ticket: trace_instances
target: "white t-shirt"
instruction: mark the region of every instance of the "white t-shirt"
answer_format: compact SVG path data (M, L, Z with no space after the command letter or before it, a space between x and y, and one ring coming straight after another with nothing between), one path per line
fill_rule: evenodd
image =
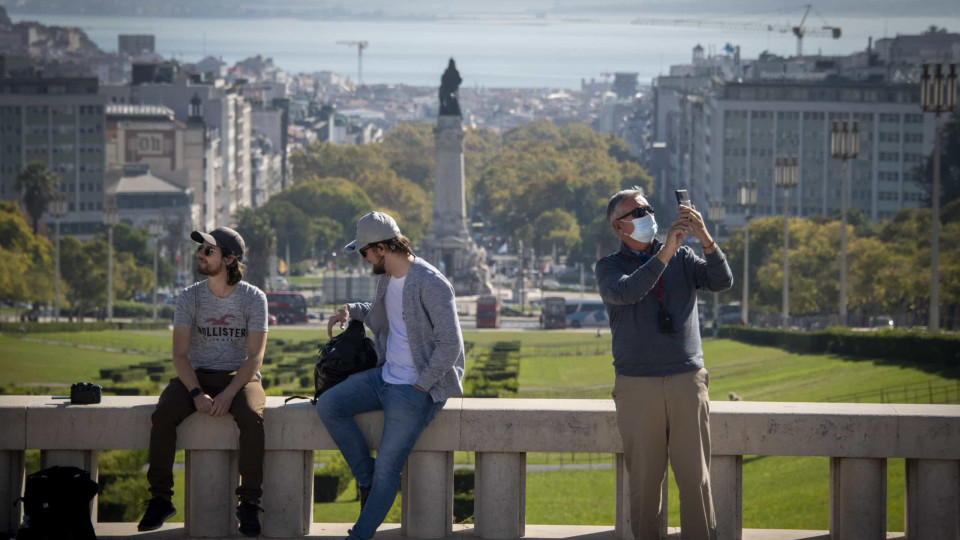
M419 377L412 359L406 328L403 318L403 288L406 276L400 278L390 277L385 298L385 304L389 325L389 331L387 339L386 360L382 372L383 380L388 383L414 385Z

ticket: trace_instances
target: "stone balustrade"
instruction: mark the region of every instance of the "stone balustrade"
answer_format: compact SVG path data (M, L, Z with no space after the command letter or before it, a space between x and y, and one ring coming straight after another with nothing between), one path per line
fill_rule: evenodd
M712 483L720 540L742 539L742 455L815 456L830 457L830 538L843 540L884 538L886 498L886 458L906 458L906 538L924 540L960 538L960 405L923 405L744 402L716 402L711 405L712 451ZM487 539L509 539L524 536L526 452L600 452L617 454L616 538L630 539L627 485L613 403L609 400L450 399L423 434L406 465L402 486L402 534L411 538L438 538L452 536L453 451L475 452L475 535ZM147 448L155 397L105 397L99 405L72 405L42 396L0 396L0 531L16 528L23 510L14 503L24 484L24 450L41 449L42 465L78 465L97 475L97 450ZM336 449L309 402L283 403L281 398L270 397L265 411L266 443L263 528L266 537L296 537L308 534L312 520L313 449ZM238 478L236 458L237 432L231 417L212 418L194 414L180 427L178 446L186 450L185 531L190 537L224 537L234 531L233 494ZM371 447L378 446L383 416L377 412L357 417Z

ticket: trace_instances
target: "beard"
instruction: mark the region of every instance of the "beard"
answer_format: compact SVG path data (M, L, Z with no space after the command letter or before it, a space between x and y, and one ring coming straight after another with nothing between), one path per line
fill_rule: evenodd
M381 275L386 273L384 258L380 258L382 259L376 263L372 263L372 271L373 275Z
M213 276L218 274L225 266L222 260L220 266L214 267L207 262L199 261L197 267L197 273L208 276Z

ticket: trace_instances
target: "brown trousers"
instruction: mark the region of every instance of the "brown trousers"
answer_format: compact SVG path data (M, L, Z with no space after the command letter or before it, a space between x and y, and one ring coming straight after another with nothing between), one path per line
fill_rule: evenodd
M179 378L174 377L163 391L153 414L149 453L149 467L147 476L152 494L169 500L173 494L173 477L172 470L175 456L177 431L179 424L196 411L193 399ZM239 472L242 480L236 492L241 501L259 503L262 493L264 442L263 413L266 397L259 379L255 377L236 394L229 410L239 428ZM236 372L213 372L198 370L196 374L202 390L213 398L231 383Z
M625 463L629 476L631 529L635 540L660 540L661 487L666 477L668 456L676 478L680 499L681 537L685 540L716 540L716 523L709 478L710 452L708 380L707 369L702 369L663 377L639 377L617 376L613 392L617 413L618 428L623 442Z

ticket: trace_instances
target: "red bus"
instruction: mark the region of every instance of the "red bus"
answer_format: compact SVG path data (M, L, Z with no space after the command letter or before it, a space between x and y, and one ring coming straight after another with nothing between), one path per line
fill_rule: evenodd
M500 328L500 310L501 306L500 299L494 296L480 296L477 301L476 328Z
M268 313L276 317L279 324L291 324L308 323L307 307L305 298L301 293L289 291L266 292L268 303Z

